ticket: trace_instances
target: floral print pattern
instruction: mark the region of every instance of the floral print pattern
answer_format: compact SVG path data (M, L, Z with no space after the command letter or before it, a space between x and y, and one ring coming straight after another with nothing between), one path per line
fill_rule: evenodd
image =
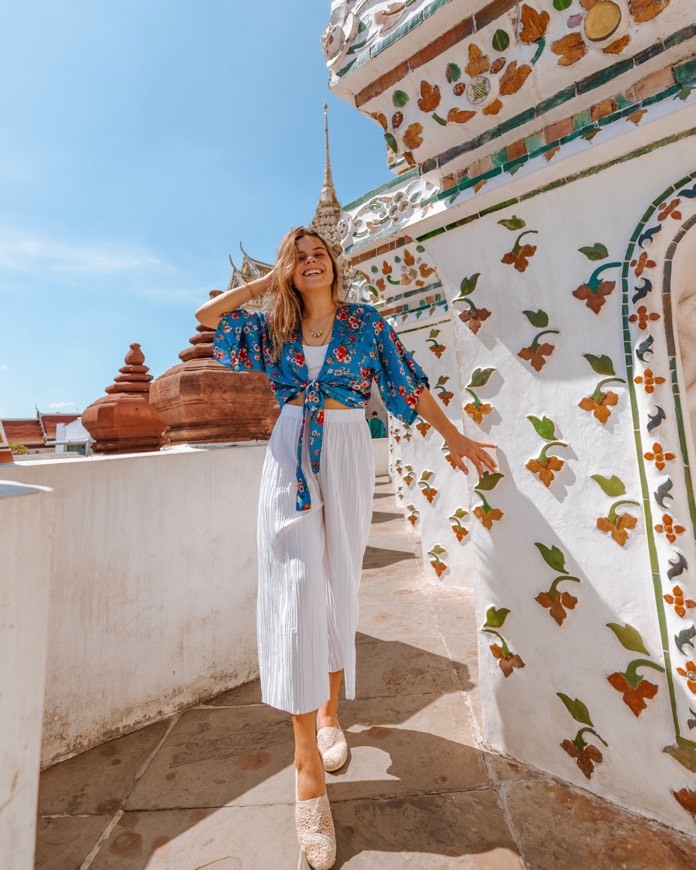
M346 303L338 307L325 361L316 379L310 381L302 348L301 330L296 329L282 349L279 358L274 361L265 313L241 309L222 315L215 335L213 349L214 359L236 371L264 371L281 406L304 393L304 415L297 446L297 510L308 510L311 506L309 488L302 465L302 451L305 432L308 423L311 472L319 473L323 431L325 398L330 397L351 408L365 408L369 399L371 384L375 380L388 411L409 425L417 418L416 406L422 393L429 385L427 376L405 348L395 331L371 305Z

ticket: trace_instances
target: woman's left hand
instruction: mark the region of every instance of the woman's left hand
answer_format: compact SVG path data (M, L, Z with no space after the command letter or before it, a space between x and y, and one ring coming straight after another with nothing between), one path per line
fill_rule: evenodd
M463 459L469 460L476 469L480 478L485 471L494 471L497 466L495 461L485 448L491 448L495 449L496 445L491 443L475 441L467 437L456 429L445 439L449 451L457 467L468 475L469 471Z
M475 441L465 436L448 418L432 394L428 389L424 389L416 406L417 413L437 430L445 440L448 449L457 467L468 475L469 471L463 459L470 461L481 477L485 471L494 471L497 466L495 461L484 448L496 448L495 444Z

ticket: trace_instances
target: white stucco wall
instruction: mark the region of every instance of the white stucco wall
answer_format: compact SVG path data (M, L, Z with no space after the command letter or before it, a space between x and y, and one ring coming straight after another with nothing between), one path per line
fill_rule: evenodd
M257 492L265 446L242 447L52 461L3 467L3 476L26 483L40 482L55 489L55 535L50 555L52 579L42 761L48 764L254 677L257 672L255 634ZM25 558L37 557L24 548Z
M24 483L42 483L55 489L55 535L51 538L37 521L28 522L24 539L8 532L7 550L18 558L49 560L52 580L48 628L31 630L29 636L49 647L41 760L44 766L256 677L257 673L255 612L257 575L256 526L259 483L266 446L245 444L226 448L177 450L124 456L57 459L4 465L3 476ZM388 440L374 439L376 473L388 472ZM19 573L3 574L5 594L20 584ZM42 690L36 690L33 701L41 708ZM40 545L30 546L25 539L33 534Z
M49 490L0 481L0 551L3 557L0 577L0 722L0 862L5 870L27 870L34 866L34 857L42 717L46 659L53 507L56 499ZM12 465L3 466L2 477L9 477Z
M446 564L438 579L425 567L431 582L474 582L480 635L480 671L485 744L692 834L696 737L693 637L694 627L694 516L688 418L692 364L689 346L694 232L694 128L696 105L669 99L648 108L641 126L619 119L589 143L572 137L551 161L538 157L517 173L491 178L479 193L440 199L374 239L361 237L357 250L362 273L378 288L384 310L401 302L394 252L419 254L436 269L450 308L446 311L394 315L401 338L435 382L444 375L461 411L474 368L494 370L478 397L493 407L478 427L467 413L462 421L467 435L495 442L502 478L478 494L475 474L465 484L442 461L442 437L397 425L391 432L391 464L397 501L422 535L423 559L437 573L431 554ZM599 390L614 394L604 421L582 406L612 371L616 376ZM447 520L455 491L466 511L466 536L455 542ZM551 437L554 476L547 487L534 464ZM588 303L586 285L598 267L605 297L596 312ZM532 368L527 349L544 329L545 357ZM514 242L527 230L528 262L514 264ZM554 434L546 441L527 417L553 420ZM486 320L474 331L466 300L486 312ZM681 391L686 426L683 447L675 401ZM680 358L667 352L670 314ZM422 482L424 474L437 495L428 501ZM652 374L659 377L654 393L645 389ZM390 275L389 286L378 287L378 275ZM662 449L666 457L661 467L655 457ZM438 354L430 338L435 327ZM547 548L547 562L537 544Z

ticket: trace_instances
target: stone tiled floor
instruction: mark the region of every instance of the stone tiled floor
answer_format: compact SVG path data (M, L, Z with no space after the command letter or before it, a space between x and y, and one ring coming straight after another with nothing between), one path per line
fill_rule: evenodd
M466 592L429 587L420 580L414 540L404 532L403 519L394 510L387 479L379 478L376 487L372 534L364 565L358 657L358 699L343 705L342 718L350 746L349 765L327 778L339 843L336 868L464 868L554 870L609 868L636 870L685 870L696 865L694 841L479 748L480 718L476 685L476 636L471 598ZM257 683L250 683L164 721L105 744L46 770L41 776L36 867L40 870L199 870L295 870L302 867L293 825L292 732L288 716L261 705Z

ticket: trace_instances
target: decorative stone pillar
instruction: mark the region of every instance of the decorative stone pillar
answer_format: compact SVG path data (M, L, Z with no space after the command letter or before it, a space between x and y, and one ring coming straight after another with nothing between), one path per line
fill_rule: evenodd
M159 416L150 402L150 382L153 378L144 362L145 358L138 343L133 343L125 357L124 364L112 385L106 388L107 395L97 400L86 408L82 415L82 423L95 441L93 447L94 453L126 453L158 450L164 442L163 433L167 425Z
M13 456L3 428L2 422L0 420L0 464L13 462Z
M152 405L168 426L166 436L171 444L199 444L268 439L279 413L279 407L268 385L265 375L260 372L234 373L213 360L212 345L215 331L200 324L188 347L179 354L181 363L171 368L153 382L150 393ZM212 298L221 292L213 290L210 294Z

